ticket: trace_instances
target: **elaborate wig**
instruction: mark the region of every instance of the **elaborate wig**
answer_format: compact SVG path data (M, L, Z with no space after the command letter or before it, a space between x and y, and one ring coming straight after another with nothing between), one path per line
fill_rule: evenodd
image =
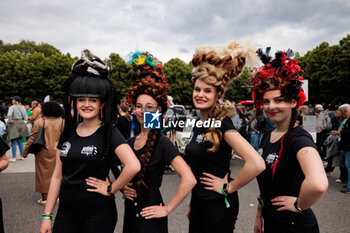
M228 102L222 102L226 90L234 78L238 77L246 64L256 64L257 58L255 51L248 41L242 44L232 40L228 45L222 48L215 49L215 48L207 46L201 46L197 48L193 56L192 61L193 68L192 73L192 82L195 83L197 79L204 81L206 84L215 86L216 88L220 103L215 108L213 112L208 117L213 118L217 120L221 120L227 116L232 117L236 114L235 107ZM205 136L214 146L208 150L210 151L218 151L222 136L220 131L214 128L210 128Z
M290 58L295 55L292 50L288 49L287 52L283 52L279 51L275 53L275 57L274 59L269 55L271 48L267 46L265 54L261 49L257 50L257 53L264 65L257 69L252 79L252 87L253 89L252 96L256 106L261 108L263 104L263 97L264 93L270 90L274 90L279 89L284 100L290 102L294 99L297 103L296 107L292 109L292 113L288 131L281 137L281 147L278 156L278 158L271 167L273 176L275 172L278 162L281 158L283 147L283 140L294 126L297 118L297 108L303 105L306 99L306 97L301 87L303 77L301 76L302 70L298 65L296 59Z
M301 87L303 77L301 76L302 70L298 64L296 59L290 58L295 55L292 50L289 49L285 52L278 51L275 55L274 60L269 54L271 48L267 47L265 54L261 49L257 50L257 53L264 65L259 68L255 73L252 80L253 91L252 96L256 106L258 107L262 107L262 102L264 93L269 90L280 89L282 95L286 101L290 101L293 99L297 101L297 105L296 108L300 107L306 101L306 97Z
M132 76L131 86L127 93L127 103L136 105L136 101L139 95L145 94L150 96L155 99L158 104L161 108L161 112L164 114L167 109L167 97L168 85L166 81L162 65L158 59L147 52L135 52L130 55L132 59L128 62L132 64L134 72ZM151 129L145 145L142 149L142 153L140 157L141 166L141 170L138 174L138 180L135 186L137 194L142 196L149 193L149 186L144 182L144 177L147 171L147 168L161 132L159 129Z
M62 89L65 94L64 100L65 118L65 126L63 134L64 139L67 140L72 130L80 120L77 113L76 103L77 97L81 96L96 97L100 98L104 105L100 117L104 131L102 140L103 156L107 156L110 151L111 130L115 122L117 109L115 88L112 82L107 76L112 72L110 60L107 58L105 63L99 58L93 54L88 50L82 50L82 58L75 62L72 66L72 74L63 82Z

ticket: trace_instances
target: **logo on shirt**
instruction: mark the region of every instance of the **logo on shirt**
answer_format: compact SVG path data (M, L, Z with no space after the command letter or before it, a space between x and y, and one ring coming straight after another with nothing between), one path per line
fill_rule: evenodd
M60 154L61 157L67 157L67 155L71 147L71 146L70 142L67 141L63 143L62 148Z
M278 157L279 156L275 153L271 154L269 154L265 160L268 165L272 165Z
M83 147L81 151L82 156L83 155L85 154L87 156L95 156L97 153L97 147L93 145L91 145L89 146Z
M145 129L160 129L161 127L161 114L158 110L157 112L145 112L143 113L143 117L144 121L143 126Z
M196 140L196 142L199 144L201 144L207 141L206 140L204 137L204 134L198 134Z

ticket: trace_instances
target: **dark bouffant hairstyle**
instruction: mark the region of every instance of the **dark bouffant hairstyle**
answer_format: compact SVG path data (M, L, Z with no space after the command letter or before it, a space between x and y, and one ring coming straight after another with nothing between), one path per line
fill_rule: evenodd
M61 117L62 113L62 107L55 101L51 101L47 102L41 103L41 108L43 116L50 117Z
M167 109L167 97L168 85L166 81L162 65L160 61L147 52L137 52L132 54L130 63L132 64L134 72L132 76L131 86L127 93L127 103L136 105L136 101L139 95L144 94L149 95L156 100L158 104L161 108L161 112L164 114ZM140 157L141 169L137 176L138 180L135 186L136 191L139 196L145 195L149 193L149 186L144 182L144 177L147 172L147 168L161 133L159 129L151 129L145 145L142 149L142 152Z
M82 58L80 59L72 65L72 74L63 82L62 89L65 93L64 102L65 124L63 135L64 140L68 139L72 131L81 120L78 116L76 105L77 97L81 96L96 97L100 98L104 105L99 119L102 121L102 126L104 127L102 140L103 156L108 156L110 149L112 128L115 124L117 110L116 93L114 85L108 76L112 72L110 60L106 59L105 63L99 58L93 54L88 50L82 50ZM71 109L73 109L73 113L71 113Z
M216 87L217 93L221 103L216 106L208 117L218 120L221 120L227 116L232 117L236 114L235 107L228 102L222 102L226 90L232 81L241 74L246 63L254 64L257 59L255 51L251 46L249 42L243 43L239 43L235 41L231 41L229 44L222 48L215 48L208 46L201 46L197 48L193 56L192 61L193 68L192 73L192 83L195 83L198 79L203 81L207 84ZM219 150L220 142L222 138L222 134L218 129L210 128L205 136L213 145L213 147L207 150L214 152Z

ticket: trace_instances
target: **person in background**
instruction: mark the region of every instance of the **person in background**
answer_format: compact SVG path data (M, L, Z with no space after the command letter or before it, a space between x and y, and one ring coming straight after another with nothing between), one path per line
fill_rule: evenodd
M342 194L343 193L350 194L350 119L349 121L350 115L350 104L343 104L338 108L341 112L343 119L338 129L338 130L331 131L332 136L333 135L340 135L340 143L339 145L345 158L345 163L348 173L348 184L341 189Z
M6 124L5 120L8 110L6 106L3 101L3 100L0 99L0 120L5 124Z
M6 155L6 151L10 149L5 141L0 137L0 173L8 167L8 163L9 163L8 159ZM0 196L0 233L4 233L3 215L3 210L2 212L3 207L2 206L2 201Z
M338 179L335 180L336 183L347 183L348 177L347 179L348 174L347 167L346 169L345 163L344 156L341 152L338 145L339 135L335 135L329 134L337 138L335 138L336 142L334 142L333 148L328 148L331 144L329 146L327 145L327 155L325 156L329 157L329 149L334 149L334 147L336 147L338 152L335 157L331 157L326 161L328 161L327 165L325 168L325 172L326 172L328 176L330 176L336 166L339 166L340 171L340 175ZM340 110L338 109L336 110L335 111L335 115L332 119L332 131L338 131L342 125L343 118ZM325 143L327 142L328 144L329 139L328 137L332 136L328 136Z
M117 119L116 123L116 127L118 128L120 132L124 137L126 139L130 138L131 122L131 117L129 113L129 107L125 103L121 103L119 107L119 111L120 115Z
M12 154L12 158L8 160L11 162L15 162L16 160L17 144L20 150L20 155L24 154L23 153L23 151L24 147L22 142L22 138L25 137L29 137L30 133L28 128L25 123L28 119L24 108L21 103L20 104L21 98L18 96L13 96L15 97L11 97L12 105L11 105L7 114L8 119L7 130L7 139L11 141ZM24 158L21 155L20 158L18 159L22 160Z
M34 124L34 122L38 119L42 117L41 108L40 104L35 100L31 102L31 116L28 116L28 122L32 124L33 126Z
M39 199L37 203L41 205L45 205L47 201L47 196L51 180L52 175L55 167L56 161L57 146L59 139L64 127L64 123L62 117L61 119L62 110L59 104L55 101L50 101L42 104L42 112L43 118L39 118L34 122L34 126L30 137L24 149L22 156L25 158L28 156L28 150L32 144L40 128L44 127L45 146L35 155L35 191L41 194L41 199Z
M296 125L299 125L303 127L303 116L306 116L310 114L310 113L309 109L307 105L304 105L300 107L297 120L296 123Z
M271 48L268 47L265 54L260 48L257 52L264 65L256 70L252 80L254 104L258 107L262 107L267 116L276 124L276 128L265 133L259 147L259 153L265 161L266 169L257 177L260 193L258 197L259 204L257 209L254 229L254 233L318 233L319 229L316 217L310 207L318 201L326 191L328 186L328 180L324 170L323 165L311 135L301 127L295 125L297 118L297 110L305 101L306 97L301 87L302 83L301 69L298 65L296 59L291 58L294 53L290 50L283 52L276 52L274 60L269 54Z
M320 104L316 104L315 106L316 124L316 143L318 151L322 159L325 157L325 146L323 145L324 139L324 137L326 133L326 126L325 113L322 105Z
M264 133L265 132L266 118L262 109L260 108L256 108L255 114L253 119L251 123L251 132L250 143L256 151L258 151L261 140Z

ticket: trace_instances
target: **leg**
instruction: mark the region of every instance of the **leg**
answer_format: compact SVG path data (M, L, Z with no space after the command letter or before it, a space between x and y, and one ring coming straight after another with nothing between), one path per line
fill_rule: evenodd
M348 171L348 184L347 188L350 189L350 150L348 151L343 150L345 151L343 151L345 158L345 164Z
M11 139L11 143L12 153L12 158L16 158L17 146L17 139Z
M341 166L339 167L340 169L340 177L339 179L344 183L346 183L348 179L348 171L346 167L345 166Z
M22 140L22 138L18 138L17 141L20 151L20 156L22 156L24 148Z

